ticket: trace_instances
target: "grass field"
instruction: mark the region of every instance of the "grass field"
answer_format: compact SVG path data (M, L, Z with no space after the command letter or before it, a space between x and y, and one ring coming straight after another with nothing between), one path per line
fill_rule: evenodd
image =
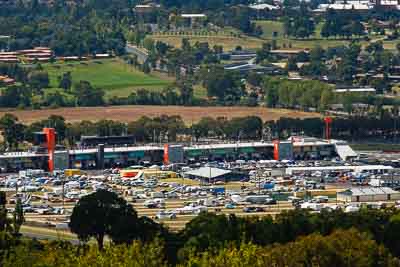
M49 74L51 87L58 87L58 77L67 72L71 72L73 81L77 82L81 80L88 80L93 86L105 89L107 96L127 96L133 91L139 88L145 88L151 90L159 90L172 82L168 79L151 74L152 75L145 74L124 63L122 60L116 59L108 59L104 60L97 60L82 62L60 63L48 64L42 65Z
M272 40L272 38L264 39L252 37L245 36L241 37L225 36L201 36L181 35L177 36L163 35L154 35L150 37L157 41L162 41L172 46L176 47L180 47L183 38L188 38L193 45L196 42L208 42L211 47L215 45L223 45L225 51L234 50L238 45L246 49L256 49L261 48L262 44ZM311 48L316 46L320 46L324 48L337 46L342 45L349 43L350 42L345 40L325 39L310 38L308 39L292 39L281 37L283 38L276 38L278 46L283 47L288 47L300 49Z
M215 45L223 45L224 50L231 50L237 47L237 46L241 46L245 48L252 49L260 48L265 41L261 39L252 37L245 36L241 37L227 36L216 35L208 36L179 35L153 35L150 37L154 40L162 41L172 46L177 47L181 47L182 39L185 38L189 39L190 43L193 44L197 42L208 42L210 47L212 47Z
M267 39L276 38L280 39L283 38L284 34L284 32L283 23L279 21L272 21L264 20L262 21L253 21L255 22L257 26L261 26L263 33L261 37L262 38ZM273 34L275 31L277 34L278 35L274 37Z
M318 46L325 48L349 44L350 40L329 38L330 39L321 38L320 32L323 24L322 22L316 25L315 35L305 39L298 39L288 38L284 33L283 23L279 21L263 20L258 21L254 21L257 25L261 26L263 30L263 34L260 38L252 37L241 34L241 37L230 35L225 33L205 35L193 35L189 34L177 35L152 35L151 39L162 41L176 47L180 47L183 38L189 39L192 44L196 42L208 42L211 47L215 45L223 45L225 51L231 50L238 46L248 49L256 49L261 47L263 43L274 39L281 48L288 47L300 49L311 48ZM397 42L397 40L393 41L383 41L385 49L394 49ZM383 39L383 36L369 36L373 40ZM359 42L365 46L371 42L361 41ZM273 36L273 31L278 33L276 37Z
M249 116L253 115L258 116L264 120L276 120L282 117L301 118L320 117L320 114L283 109L273 109L261 107L194 107L172 106L144 106L136 105L134 106L117 106L103 107L69 108L34 110L0 110L0 117L7 113L11 113L17 116L23 123L29 123L48 118L51 114L63 116L68 121L73 122L85 120L89 120L96 121L102 119L106 119L117 120L123 122L130 122L144 116L154 117L162 115L179 115L188 123L196 122L204 117L225 117L229 118Z

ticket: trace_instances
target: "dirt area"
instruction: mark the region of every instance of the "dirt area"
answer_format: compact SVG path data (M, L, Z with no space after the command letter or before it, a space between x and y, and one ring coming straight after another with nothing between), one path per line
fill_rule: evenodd
M103 119L107 119L128 122L135 120L143 116L155 117L162 115L180 115L187 123L196 122L203 117L225 117L230 118L247 116L251 115L258 116L265 121L270 120L275 120L281 117L301 118L320 117L321 115L317 113L304 112L284 109L273 109L261 107L194 107L172 106L144 106L137 105L133 106L121 106L99 107L62 108L56 109L30 110L0 110L0 117L7 113L11 113L17 116L19 120L25 123L30 123L47 118L51 115L62 115L67 121L72 122L87 120L95 121Z

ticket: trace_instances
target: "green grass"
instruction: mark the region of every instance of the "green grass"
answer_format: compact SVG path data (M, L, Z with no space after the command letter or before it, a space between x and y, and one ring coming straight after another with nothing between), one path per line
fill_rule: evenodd
M211 47L215 45L222 45L225 51L231 50L239 45L247 49L256 49L261 48L262 44L273 40L277 40L277 45L281 48L306 49L311 49L316 46L320 46L326 48L350 44L351 40L330 38L322 38L320 33L324 22L320 22L315 25L315 34L309 38L301 39L290 38L286 36L285 37L283 23L279 21L265 20L256 20L252 22L262 27L263 33L260 38L250 36L240 33L236 30L228 27L218 33L212 32L207 32L207 34L194 34L190 32L186 32L183 34L168 34L160 33L149 36L153 39L165 42L174 47L180 47L182 42L182 38L187 38L193 44L196 42L208 42ZM392 41L383 41L385 49L389 49L394 50L398 40ZM384 36L374 35L368 36L373 40L382 39ZM364 41L361 37L360 44L364 46L368 45L371 41ZM273 36L273 31L278 33L276 37Z
M193 88L194 92L194 96L197 98L206 98L207 96L207 89L205 88L201 85L195 85Z
M50 82L51 87L58 88L58 77L67 72L71 72L72 76L73 82L78 82L81 80L89 81L93 86L101 88L105 90L107 96L127 96L133 91L139 88L145 88L151 90L159 90L167 85L171 83L171 81L156 76L151 74L145 74L124 63L122 60L116 59L107 59L105 60L96 60L81 62L62 63L46 64L43 66L49 74Z
M263 31L261 38L269 39L274 38L273 33L276 32L277 32L277 34L276 38L283 38L284 34L284 32L283 23L279 21L272 21L266 20L263 20L259 21L255 21L256 25L261 27Z

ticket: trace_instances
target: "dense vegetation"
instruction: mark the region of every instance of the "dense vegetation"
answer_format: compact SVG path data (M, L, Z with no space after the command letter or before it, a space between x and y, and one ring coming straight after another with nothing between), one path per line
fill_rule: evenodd
M57 134L58 142L71 147L75 146L82 136L109 136L132 135L136 143L186 141L191 139L199 142L203 138L214 138L218 140L229 140L233 141L244 140L269 140L275 138L285 138L295 135L307 135L317 137L323 137L324 122L322 118L310 118L304 119L284 118L274 121L264 121L256 116L241 117L229 119L223 117L219 118L204 117L199 121L190 125L186 125L180 116L143 117L135 121L127 123L103 119L96 122L88 121L69 123L61 116L52 115L47 119L27 125L22 124L13 114L7 114L0 118L0 129L4 137L3 150L19 149L19 145L24 141L33 142L33 132L41 131L43 127L55 127ZM332 138L351 140L379 139L383 138L387 141L396 141L398 137L398 125L400 125L400 118L384 111L381 118L373 118L362 116L357 116L346 118L334 118L332 126Z
M166 265L193 266L327 266L398 266L400 262L397 258L400 254L399 246L400 214L396 209L374 210L363 208L358 212L345 213L339 210L333 211L324 210L319 213L311 213L305 210L287 211L277 215L274 220L271 216L239 218L234 215L218 215L210 213L202 213L187 224L181 232L170 232L162 226L146 218L138 218L132 207L114 193L101 190L93 194L81 199L73 213L71 220L72 231L77 232L81 241L87 241L89 237L108 236L111 243L104 246L101 238L97 246L84 243L78 246L65 242L40 242L33 240L20 239L18 234L12 234L7 230L0 233L0 254L3 266L87 266L91 265L102 266L162 266ZM0 228L7 229L7 220L0 220ZM138 224L138 220L144 220L148 223Z
M53 5L49 5L44 1L40 3L36 0L27 2L20 1L14 5L5 5L0 14L0 34L12 36L10 40L6 40L2 44L3 48L8 48L12 50L21 49L27 49L37 46L46 46L50 47L55 51L56 55L68 55L81 56L96 53L112 52L118 55L124 53L125 43L125 38L123 32L124 27L128 27L131 21L130 16L131 12L129 1L114 1L110 2L98 1L85 1L85 3L61 1L55 1Z
M123 94L112 94L112 98L105 97L106 86L99 86L93 79L77 78L67 71L57 74L56 80L47 70L35 62L31 65L0 64L0 74L9 76L18 82L14 85L1 88L0 107L38 108L43 107L139 104L174 105L261 105L308 109L313 108L322 111L328 109L330 104L343 104L350 113L352 102L372 104L381 101L372 96L367 99L354 96L337 97L330 92L325 82L315 81L327 79L335 83L349 85L369 85L377 88L379 93L391 93L392 84L388 77L392 67L400 63L398 53L384 49L382 40L378 39L362 49L360 44L352 42L345 46L336 46L325 50L319 47L286 59L272 54L271 50L279 48L277 32L273 32L273 40L264 44L257 52L257 63L267 67L273 62L287 62L287 66L277 78L286 77L287 72L298 71L301 75L314 81L292 83L286 81L270 83L269 75L258 75L253 72L243 73L224 70L222 57L223 45L219 44L211 47L207 42L190 43L190 38L183 38L181 47L173 47L164 42L151 40L151 32L182 32L191 27L179 16L184 13L204 13L206 17L199 27L208 31L216 32L225 28L234 28L234 34L261 35L263 30L254 22L265 19L281 23L285 37L303 39L314 36L318 25L320 38L347 38L361 41L359 37L370 32L382 34L385 30L377 21L389 21L387 28L391 33L390 37L394 40L399 37L395 25L400 21L398 12L375 9L362 15L352 11L344 12L329 11L318 17L309 11L316 8L321 1L300 2L296 1L284 1L281 12L255 11L247 6L256 2L247 0L231 1L210 0L206 1L178 1L172 0L154 1L162 6L142 14L133 8L142 1L114 0L110 2L98 1L83 1L73 2L60 0L53 3L42 1L31 1L5 5L0 12L0 33L9 37L0 39L0 48L7 50L31 48L35 46L49 46L55 53L52 62L56 60L55 56L90 56L97 53L108 53L119 56L138 71L148 73L155 70L167 73L179 82L160 90L166 83L160 83L154 88L135 89ZM125 47L127 41L143 47L148 51L148 59L141 63L134 54L126 54ZM207 92L208 99L195 97L195 86L203 86ZM369 76L356 76L364 73L376 74L387 73L380 78ZM124 85L121 77L121 83L113 86ZM136 79L145 79L143 75Z

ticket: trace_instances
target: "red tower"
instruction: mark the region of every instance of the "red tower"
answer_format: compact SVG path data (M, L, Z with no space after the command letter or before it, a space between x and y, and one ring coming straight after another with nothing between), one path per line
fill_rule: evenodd
M279 160L279 142L280 144L279 140L274 140L273 143L274 147L274 151L273 156L274 156L274 160Z
M55 135L56 135L55 130L54 128L43 128L43 131L46 137L46 143L48 151L49 160L48 161L48 167L50 172L53 172L54 170L54 153L56 144Z
M164 144L164 154L163 161L164 165L168 165L169 163L169 146L168 144Z
M324 118L325 124L325 138L328 140L330 140L331 133L331 129L332 119L331 117L326 117Z

